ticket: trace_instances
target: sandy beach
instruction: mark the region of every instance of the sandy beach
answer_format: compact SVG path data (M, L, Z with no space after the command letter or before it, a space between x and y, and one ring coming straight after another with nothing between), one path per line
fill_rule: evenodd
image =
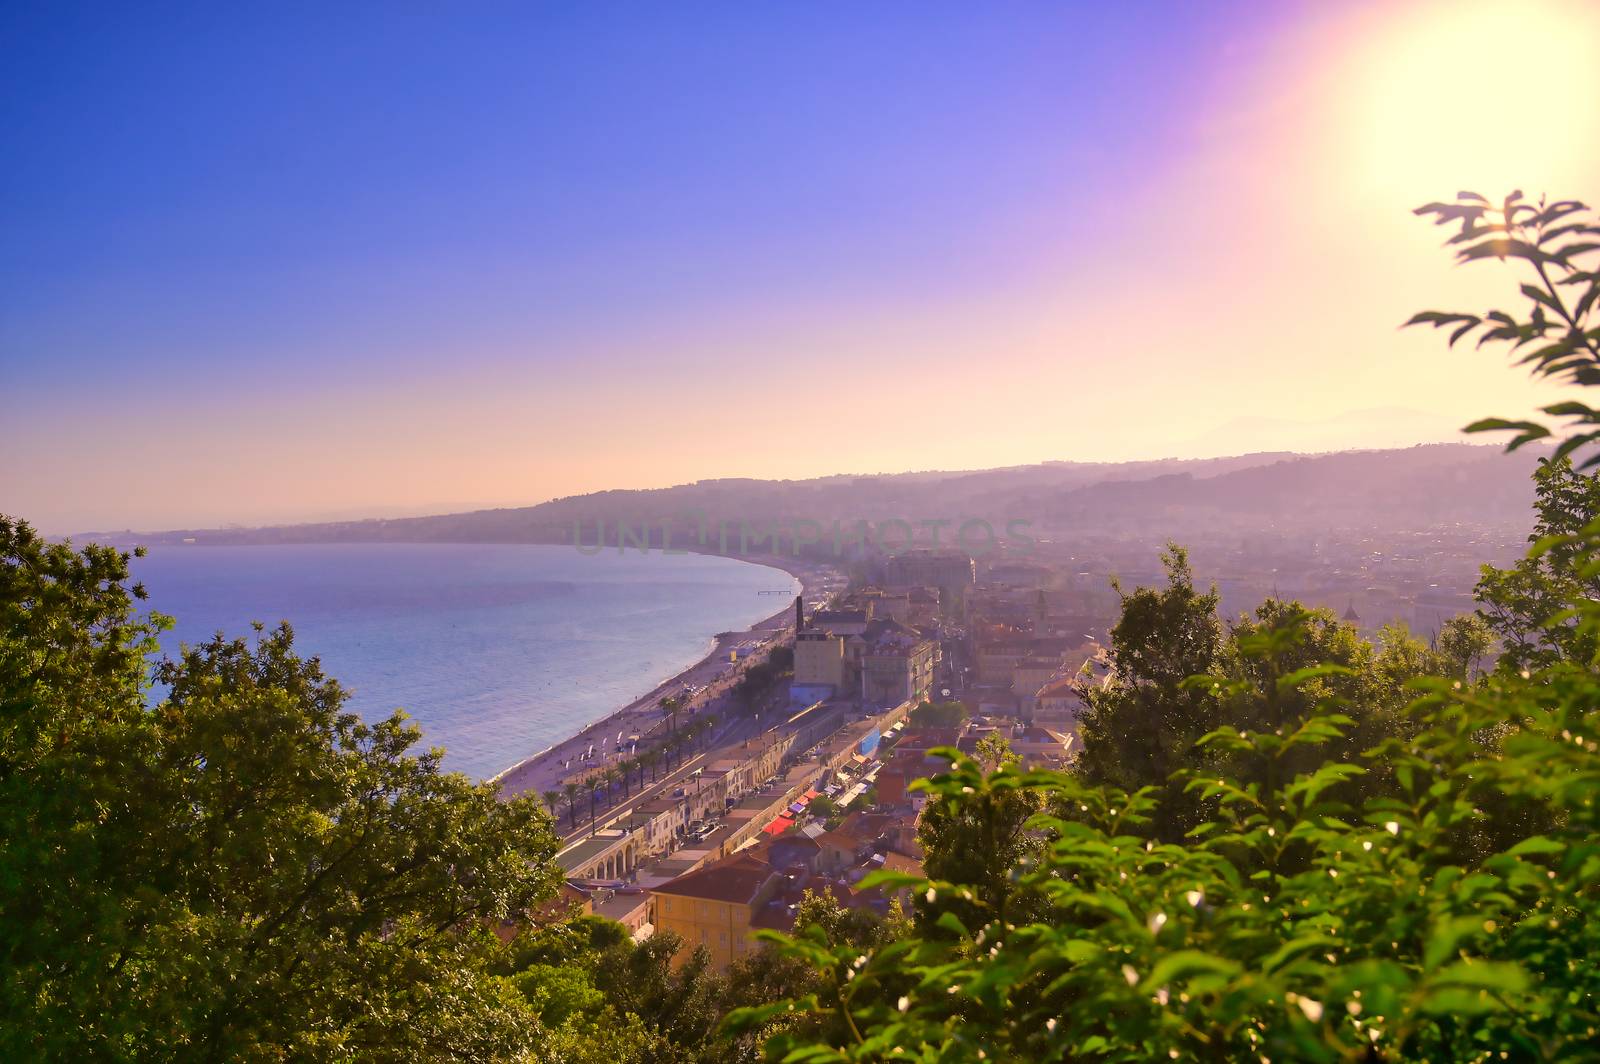
M661 698L696 688L679 712L679 723L690 720L708 704L730 689L748 667L765 659L771 648L781 642L794 627L794 602L785 596L779 609L742 631L718 633L705 657L618 710L569 737L523 759L489 780L500 785L503 798L559 790L566 782L579 782L618 759L614 746L636 735L642 741L667 725L666 714L659 707ZM842 576L835 568L797 558L742 559L787 572L801 582L803 598L809 602L819 594L827 576ZM730 658L744 647L737 664Z

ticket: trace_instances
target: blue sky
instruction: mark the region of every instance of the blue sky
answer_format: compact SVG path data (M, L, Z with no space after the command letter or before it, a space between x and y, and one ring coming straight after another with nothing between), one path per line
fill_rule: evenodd
M1266 106L1291 72L1327 55L1319 39L1361 39L1382 9L1352 5L1341 19L1297 4L943 5L902 4L86 6L13 3L0 14L0 113L10 150L0 178L0 452L28 459L0 476L0 503L53 528L268 520L536 500L574 491L731 475L788 476L1173 451L1213 422L1169 417L1118 439L1145 390L1107 396L1108 371L1154 291L1214 272L1189 258L1235 230L1215 222L1191 231L1182 217L1215 211L1218 168L1244 157L1258 175L1309 164L1283 145L1304 125ZM1042 431L1068 404L1076 380L1127 411L1083 430ZM1131 355L1157 373L1177 345L1239 350L1260 336L1205 328ZM822 440L805 456L750 412L799 410ZM970 437L916 444L917 424L971 404ZM1270 372L1262 395L1213 414L1223 420L1285 409ZM1288 414L1332 418L1366 404L1344 395ZM1249 227L1226 257L1242 261L1274 233ZM259 461L281 466L243 489L237 471ZM887 388L905 400L889 410L867 401ZM1003 420L1034 426L997 441ZM1216 305L1199 288L1176 301Z

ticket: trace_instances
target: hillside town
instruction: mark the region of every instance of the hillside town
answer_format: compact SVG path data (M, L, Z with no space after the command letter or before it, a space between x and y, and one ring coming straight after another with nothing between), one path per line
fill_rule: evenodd
M741 658L732 654L716 693L690 689L667 701L661 728L644 741L677 754L629 751L641 785L620 784L605 752L578 768L585 787L550 803L568 838L559 858L571 904L618 921L640 939L668 928L724 968L753 948L755 931L790 928L804 893L826 894L843 907L886 913L893 898L858 885L872 870L920 870L919 820L923 798L912 782L940 771L940 747L973 752L986 737L997 736L1026 766L1063 767L1075 757L1083 691L1107 675L1109 631L1120 606L1105 569L1135 563L1125 545L1103 545L1063 557L1047 543L1037 557L975 558L958 550L916 546L854 567L849 579L831 567L806 571L808 593ZM1345 540L1305 549L1266 537L1221 554L1202 543L1202 556L1222 572L1217 584L1225 617L1272 594L1302 597L1370 633L1393 621L1426 624L1470 607L1471 572L1447 562L1467 547L1484 548L1481 531L1462 529L1383 551ZM1159 574L1142 563L1129 572L1126 586L1158 582ZM652 766L647 784L638 764Z
M793 618L754 666L787 659L789 670L743 704L748 717L695 728L696 717L686 714L682 728L734 738L681 751L676 765L637 792L617 798L613 776L604 788L606 807L583 821L567 802L567 842L558 859L567 876L565 898L575 907L616 920L641 939L662 928L705 950L723 968L753 948L755 931L788 928L806 891L829 895L840 905L886 914L894 898L858 885L870 872L885 869L921 874L918 822L924 800L912 781L938 772L942 746L973 752L986 736L1000 736L1027 766L1060 767L1072 760L1080 685L1103 663L1104 619L1061 613L1061 597L1007 583L978 584L974 559L956 551L913 550L890 558L880 582L795 601ZM723 700L723 714L738 713L737 699Z

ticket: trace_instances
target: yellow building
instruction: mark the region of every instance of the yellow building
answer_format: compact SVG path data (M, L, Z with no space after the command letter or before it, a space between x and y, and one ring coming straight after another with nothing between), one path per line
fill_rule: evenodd
M747 852L738 854L650 889L656 930L674 931L686 944L673 959L676 966L686 962L696 947L705 947L715 969L722 970L757 947L751 940L752 920L765 902L782 886L783 876L772 869L764 855Z
M794 651L794 684L804 687L823 686L839 689L845 685L845 656L844 639L825 631L809 630L797 633Z
M1056 722L1075 722L1079 711L1083 704L1073 679L1066 677L1053 680L1038 691L1038 704L1035 714L1036 718Z
M1014 679L1014 671L1028 656L1026 646L1012 641L979 645L976 654L978 680L985 683L1011 683Z

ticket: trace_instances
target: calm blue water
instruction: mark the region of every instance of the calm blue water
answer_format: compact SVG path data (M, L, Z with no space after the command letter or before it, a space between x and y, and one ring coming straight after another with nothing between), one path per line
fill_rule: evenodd
M201 642L219 629L231 636L248 634L250 621L291 621L301 653L321 656L325 671L353 693L351 708L372 719L403 707L423 729L425 744L446 747L445 767L483 779L604 717L705 655L716 633L743 628L780 610L800 590L797 580L778 570L721 557L604 552L588 557L570 547L525 545L383 545L155 547L132 570L150 592L149 606L177 619L163 646Z

